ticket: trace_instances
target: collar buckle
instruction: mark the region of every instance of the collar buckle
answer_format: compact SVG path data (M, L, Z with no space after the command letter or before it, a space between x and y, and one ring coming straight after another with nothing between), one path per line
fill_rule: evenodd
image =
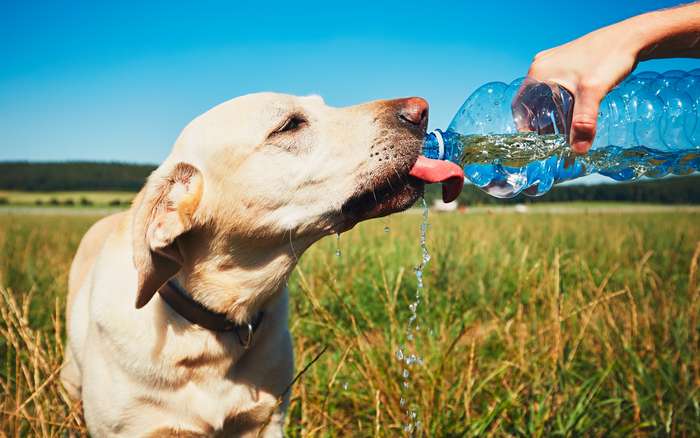
M211 331L218 332L235 332L237 338L241 346L246 350L251 346L254 334L261 324L264 315L264 311L259 311L250 322L239 324L228 319L225 314L216 312L207 308L202 304L192 298L189 293L185 290L172 278L162 286L158 292L161 297L173 311L191 323ZM246 331L245 336L241 335L241 331Z
M235 331L240 344L246 350L249 348L252 342L253 334L255 329L251 323L248 323L244 326L239 326L235 328ZM247 332L247 337L246 335L245 341L241 336L241 328L245 328Z

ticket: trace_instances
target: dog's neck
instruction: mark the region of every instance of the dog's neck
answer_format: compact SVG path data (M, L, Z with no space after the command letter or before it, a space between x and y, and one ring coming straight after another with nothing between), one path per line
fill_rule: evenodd
M288 243L271 244L251 239L214 238L210 235L202 235L203 231L186 235L182 242L187 248L188 260L176 277L182 286L186 288L194 299L212 311L226 314L231 321L242 323L249 321L273 298L279 295L285 289L287 279L296 265L297 259L310 244L295 243L293 246ZM210 242L203 246L201 242Z

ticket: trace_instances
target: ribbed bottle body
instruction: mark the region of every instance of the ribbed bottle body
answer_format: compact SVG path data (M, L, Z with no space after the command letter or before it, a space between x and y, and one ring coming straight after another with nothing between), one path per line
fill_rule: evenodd
M700 68L689 72L669 71L662 74L646 72L631 76L611 91L601 103L595 140L589 154L579 155L572 152L567 143L574 101L570 93L561 86L522 78L508 84L496 82L486 84L478 89L465 101L445 132L432 133L427 136L424 151L427 157L449 159L464 166L466 179L493 195L499 197L512 197L522 192L533 197L544 194L556 183L593 173L598 173L619 180L631 180L642 176L659 177L670 173L682 175L700 170Z

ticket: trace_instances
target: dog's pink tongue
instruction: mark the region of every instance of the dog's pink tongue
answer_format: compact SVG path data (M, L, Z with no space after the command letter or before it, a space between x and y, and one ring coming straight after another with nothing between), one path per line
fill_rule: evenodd
M409 174L427 183L442 183L443 202L450 202L456 199L462 190L464 182L464 173L462 168L451 161L430 159L420 155Z

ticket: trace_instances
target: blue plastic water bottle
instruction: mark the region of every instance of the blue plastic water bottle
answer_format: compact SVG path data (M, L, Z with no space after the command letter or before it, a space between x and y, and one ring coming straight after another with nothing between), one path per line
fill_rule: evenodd
M529 78L518 79L509 84L494 82L483 85L465 101L445 132L437 130L426 136L423 153L428 158L450 160L464 167L465 178L494 197L509 198L521 193L532 196L539 196L549 191L554 184L594 173L598 173L619 180L632 180L642 176L659 177L669 174L684 175L700 170L700 68L687 72L674 70L663 73L645 72L630 76L609 93L601 103L595 140L590 151L584 155L576 155L568 145L574 99L570 92L557 84L538 82Z

